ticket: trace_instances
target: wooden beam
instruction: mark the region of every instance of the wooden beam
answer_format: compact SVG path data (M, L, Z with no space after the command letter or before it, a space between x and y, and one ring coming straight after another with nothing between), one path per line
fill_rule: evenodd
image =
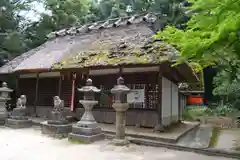
M39 73L37 73L36 83L35 94L34 108L34 113L37 118L37 109L36 111L37 107L36 109L37 106L38 96L39 82Z

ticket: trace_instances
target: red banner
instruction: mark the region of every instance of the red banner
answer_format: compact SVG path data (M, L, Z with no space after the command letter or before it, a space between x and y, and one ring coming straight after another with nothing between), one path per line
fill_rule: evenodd
M187 103L190 104L203 104L203 98L200 96L189 96L187 99Z

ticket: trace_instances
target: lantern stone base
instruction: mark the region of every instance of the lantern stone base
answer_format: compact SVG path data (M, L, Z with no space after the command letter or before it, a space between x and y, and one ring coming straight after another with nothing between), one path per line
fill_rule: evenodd
M112 144L118 146L125 146L130 144L130 141L127 139L116 139L116 138L112 140L111 143Z
M70 141L71 140L78 141L84 143L88 143L86 144L93 143L94 141L103 140L104 138L104 134L102 132L100 127L90 128L85 127L81 127L77 125L76 125L72 127L72 133L70 133L68 137Z
M67 123L61 123L63 124L59 123L55 124L56 123L49 123L46 121L41 123L41 128L42 134L46 134L46 135L56 138L64 138L68 137L68 133L70 133L72 129L72 125Z
M16 129L24 128L28 128L32 126L32 121L27 119L14 119L8 118L7 120L6 118L5 126L8 127Z
M4 125L6 120L6 114L5 113L1 113L0 111L0 125Z
M4 125L5 123L5 117L0 117L0 125Z
M6 120L7 116L5 109L0 108L0 125L4 125Z

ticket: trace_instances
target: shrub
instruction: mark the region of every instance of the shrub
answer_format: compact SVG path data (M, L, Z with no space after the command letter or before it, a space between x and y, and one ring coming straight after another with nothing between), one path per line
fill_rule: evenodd
M213 110L214 115L219 116L227 116L235 113L238 112L237 110L232 107L230 106L232 105L222 105L224 106L219 106Z

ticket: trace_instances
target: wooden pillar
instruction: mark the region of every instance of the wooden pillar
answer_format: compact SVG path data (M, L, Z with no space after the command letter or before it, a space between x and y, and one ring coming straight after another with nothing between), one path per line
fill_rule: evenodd
M162 76L161 69L159 66L158 77L157 75L158 89L158 104L157 108L158 116L158 124L162 125Z
M16 86L15 90L15 94L16 98L20 96L19 89L19 75L16 75L15 79L16 78L15 84L16 82L15 88Z
M36 108L37 110L36 106L37 108L38 95L39 81L39 73L37 73L36 86L35 91L35 95L34 108L34 113L37 118L37 111Z
M62 75L60 74L58 86L58 96L61 97L62 83Z
M173 118L173 102L172 104L173 99L172 94L173 96L172 89L172 85L173 87L172 83L173 83L171 80L170 91L170 101L171 99L170 104L171 108L170 109L171 116L171 120L170 124L172 124Z
M122 77L123 75L123 69L121 65L119 69L119 73L118 77Z

